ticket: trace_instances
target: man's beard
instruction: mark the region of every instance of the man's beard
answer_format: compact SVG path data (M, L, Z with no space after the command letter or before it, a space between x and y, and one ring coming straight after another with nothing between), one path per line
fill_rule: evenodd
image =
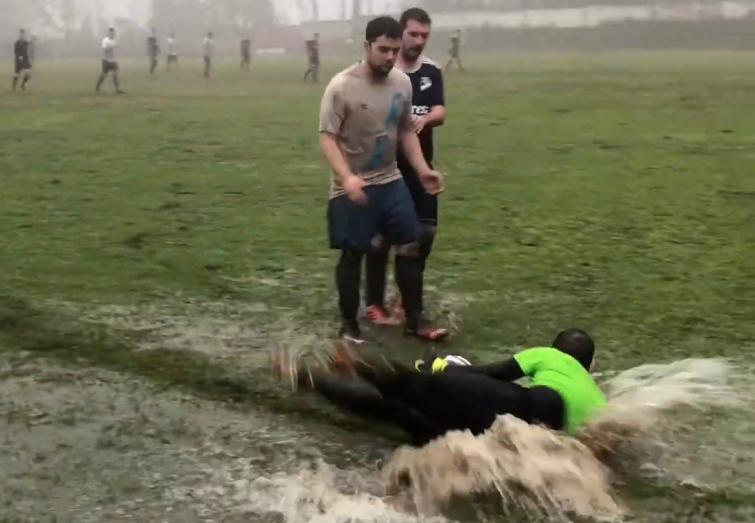
M419 46L417 47L405 48L402 53L403 57L411 61L415 60L423 53L424 48Z
M370 63L370 69L374 77L383 78L387 77L390 73L394 66L392 65L389 67L388 65L382 66L376 66Z

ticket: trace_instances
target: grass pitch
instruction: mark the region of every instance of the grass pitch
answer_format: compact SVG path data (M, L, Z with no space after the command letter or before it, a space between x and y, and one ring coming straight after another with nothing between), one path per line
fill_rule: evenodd
M123 62L121 80L125 96L93 92L99 61L41 62L27 93L0 93L0 251L3 263L0 279L0 346L8 358L29 354L132 375L221 402L236 402L241 411L296 414L295 421L346 443L363 425L346 421L317 404L290 397L266 378L265 351L278 342L318 346L335 333L334 253L327 249L325 214L329 171L317 147L317 117L323 85L301 84L302 64L262 62L246 75L233 62L221 63L210 82L202 80L200 65L185 59L183 69L149 78L146 61ZM599 367L619 370L645 362L720 355L751 363L755 325L755 174L755 105L752 85L755 69L752 55L716 53L573 56L513 56L470 61L466 73L451 71L446 77L448 124L437 132L437 168L447 176L447 191L442 197L438 240L428 268L430 312L459 330L447 350L489 361L522 347L547 343L559 329L576 324L593 333L599 345ZM629 489L635 505L650 518L748 518L755 504L749 486L736 483L704 495L644 487ZM420 348L392 332L369 332L375 348L412 361ZM326 62L324 80L346 65ZM0 85L10 86L9 64L4 64Z

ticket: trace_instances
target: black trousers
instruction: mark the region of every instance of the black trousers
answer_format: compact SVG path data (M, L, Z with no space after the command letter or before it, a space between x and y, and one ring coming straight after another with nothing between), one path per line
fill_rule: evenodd
M391 362L361 362L355 367L359 375L370 384L346 382L330 376L318 376L313 379L315 390L335 405L367 418L398 425L411 435L414 444L423 444L452 430L469 430L477 436L487 430L499 415L510 414L529 423L544 425L555 430L562 430L566 411L559 392L546 387L526 388L513 383L493 379L483 375L448 372L441 374L424 374Z

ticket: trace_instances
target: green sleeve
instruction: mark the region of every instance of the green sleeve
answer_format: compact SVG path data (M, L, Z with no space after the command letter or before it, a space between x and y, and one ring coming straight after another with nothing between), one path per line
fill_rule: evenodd
M525 375L532 376L540 369L543 362L548 356L549 352L553 349L542 347L523 350L513 356Z

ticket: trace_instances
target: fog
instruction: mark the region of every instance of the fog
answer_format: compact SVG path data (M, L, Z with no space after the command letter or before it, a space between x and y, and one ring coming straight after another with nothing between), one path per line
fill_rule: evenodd
M221 52L236 52L239 38L251 37L257 50L268 48L290 52L301 52L305 35L321 32L324 51L336 51L345 40L357 38L364 25L363 17L380 13L398 14L412 0L0 0L0 44L10 44L22 26L48 46L47 56L87 56L96 51L96 43L112 25L119 31L122 54L143 54L143 41L152 26L157 28L161 39L174 30L187 45L181 49L190 54L199 47L202 36L209 30L214 31ZM755 40L751 38L755 9L755 0L698 1L660 0L416 0L416 4L431 12L436 35L458 29L463 31L465 47L471 51L566 50L599 50L643 48L748 49L755 47Z

